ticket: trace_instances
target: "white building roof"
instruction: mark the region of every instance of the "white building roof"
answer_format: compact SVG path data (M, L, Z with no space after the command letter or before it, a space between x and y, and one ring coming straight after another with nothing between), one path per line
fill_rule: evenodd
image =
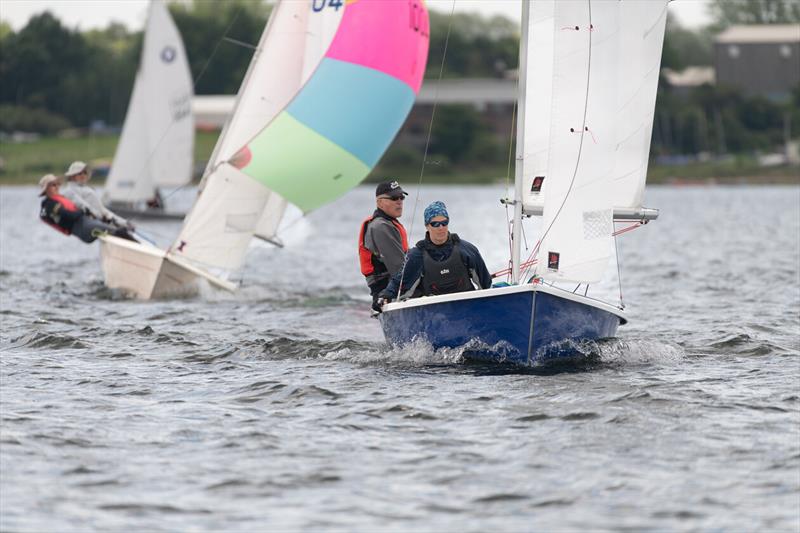
M800 42L800 24L771 24L769 25L735 25L728 28L724 31L716 36L715 42L723 44L756 43L783 43Z
M679 72L668 68L663 69L664 76L669 84L674 87L694 87L706 84L714 84L715 80L715 71L713 67L699 66L691 66Z

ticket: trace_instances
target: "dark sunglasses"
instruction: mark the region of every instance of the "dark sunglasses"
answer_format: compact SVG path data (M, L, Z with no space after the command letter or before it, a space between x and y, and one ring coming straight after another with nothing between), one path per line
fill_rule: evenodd
M378 198L392 201L398 201L396 200L404 201L406 197L402 196L398 197L392 197L382 196Z
M432 227L444 227L448 226L449 222L449 220L446 220L442 221L432 221L428 224Z

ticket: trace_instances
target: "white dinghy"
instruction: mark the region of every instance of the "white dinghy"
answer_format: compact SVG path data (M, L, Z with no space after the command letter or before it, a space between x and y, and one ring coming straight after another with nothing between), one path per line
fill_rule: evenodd
M278 243L277 229L289 202L306 213L341 196L364 179L386 150L407 116L422 83L427 57L429 36L427 12L423 1L386 2L382 0L363 0L347 3L337 0L282 0L274 9L240 89L234 113L220 137L200 186L201 192L185 220L179 236L167 250L103 236L101 254L106 285L144 299L195 293L200 279L227 290L236 289L230 276L241 268L252 236Z

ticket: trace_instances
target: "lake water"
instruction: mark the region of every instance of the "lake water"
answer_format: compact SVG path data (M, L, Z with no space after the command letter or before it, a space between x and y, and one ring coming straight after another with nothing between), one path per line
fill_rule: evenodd
M661 219L619 238L623 294L630 320L617 339L600 343L585 365L528 371L461 364L457 350L436 353L423 344L399 348L386 347L377 321L370 317L367 290L356 264L358 223L373 209L372 187L363 187L289 227L284 250L258 245L249 254L241 291L233 295L210 292L193 299L145 302L122 299L102 287L97 244L87 246L38 222L38 200L34 187L0 187L0 529L4 531L170 530L499 531L563 530L794 531L800 530L800 187L650 188L646 205L661 208ZM416 188L411 187L403 220L415 239L420 237L422 208L435 198L448 202L453 230L480 248L492 272L505 267L507 249L503 186L421 188L415 215ZM177 223L139 223L143 231L165 243L179 231ZM194 192L181 190L167 201L186 207ZM617 296L614 284L597 291Z

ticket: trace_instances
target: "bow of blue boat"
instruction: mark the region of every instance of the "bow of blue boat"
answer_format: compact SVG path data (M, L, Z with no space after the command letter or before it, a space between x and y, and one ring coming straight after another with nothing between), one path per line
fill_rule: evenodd
M619 325L625 324L627 320L622 310L604 302L553 287L537 284L525 284L436 296L422 297L400 302L387 304L379 318L387 341L397 346L417 340L424 340L436 348L462 348L466 359L533 365L555 359L571 358L578 354L575 344L614 336Z

